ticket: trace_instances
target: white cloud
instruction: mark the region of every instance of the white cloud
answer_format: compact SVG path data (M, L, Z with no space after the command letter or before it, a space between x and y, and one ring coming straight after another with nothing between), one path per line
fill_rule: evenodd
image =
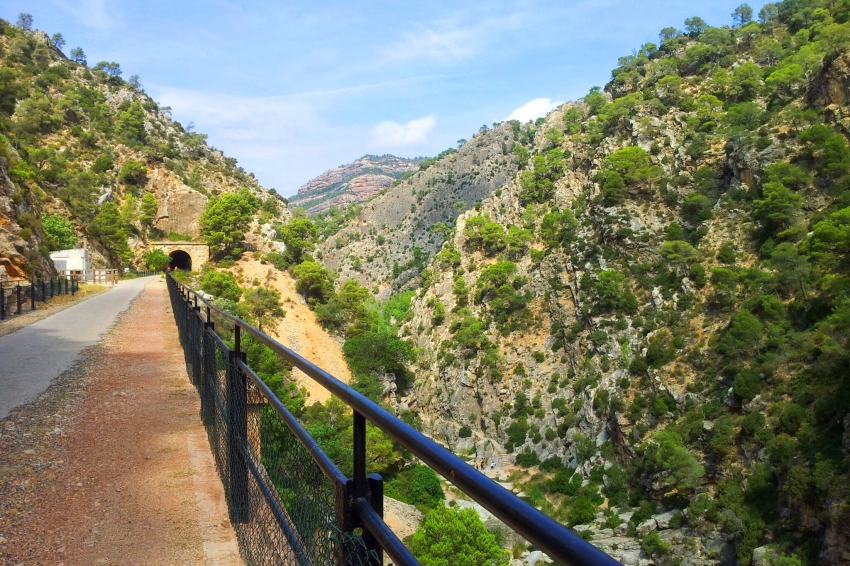
M432 115L416 119L403 124L392 121L384 121L378 124L373 128L372 135L373 143L377 146L383 148L405 148L422 145L427 143L436 123L436 117Z
M539 118L544 116L554 109L564 103L562 102L554 102L547 98L539 98L533 100L514 110L507 119L512 120L516 119L523 123Z

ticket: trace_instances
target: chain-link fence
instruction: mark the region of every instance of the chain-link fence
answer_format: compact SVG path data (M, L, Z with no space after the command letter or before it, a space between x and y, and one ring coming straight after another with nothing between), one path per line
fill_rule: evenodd
M201 414L224 488L243 559L250 565L382 565L384 551L399 566L420 564L383 521L383 484L379 475L366 475L366 421L373 424L560 564L613 566L619 563L543 513L506 490L369 399L252 326L220 310L170 276L166 276L188 371L201 399ZM348 405L353 411L353 478L346 478L251 367L243 352L259 344L296 367Z
M291 414L244 362L242 353L250 339L212 310L202 314L179 290L170 276L168 280L173 309L190 377L200 396L202 421L207 431L211 449L223 484L231 521L236 532L242 557L251 565L300 565L380 564L379 554L366 550L362 537L342 531L345 521L337 501L350 482L328 460L325 471L316 462L318 448L314 443L305 446L302 438L309 438ZM301 432L300 439L293 430Z

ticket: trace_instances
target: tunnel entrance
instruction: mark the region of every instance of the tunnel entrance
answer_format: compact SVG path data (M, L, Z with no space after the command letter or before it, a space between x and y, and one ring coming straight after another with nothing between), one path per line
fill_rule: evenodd
M178 269L182 271L192 271L192 261L191 257L187 252L180 250L175 250L169 254L172 259L169 264L171 269Z

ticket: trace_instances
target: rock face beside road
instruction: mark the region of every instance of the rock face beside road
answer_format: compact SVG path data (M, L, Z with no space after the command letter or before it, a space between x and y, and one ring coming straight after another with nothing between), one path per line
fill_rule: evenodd
M300 187L297 194L290 199L291 206L303 206L310 215L321 212L332 207L362 202L376 195L381 189L391 186L394 181L402 177L406 173L418 170L421 159L406 159L389 155L379 156L367 155L353 162L327 171Z

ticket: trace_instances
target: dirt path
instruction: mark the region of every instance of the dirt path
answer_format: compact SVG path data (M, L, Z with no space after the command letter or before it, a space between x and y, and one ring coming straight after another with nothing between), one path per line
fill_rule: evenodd
M292 349L345 383L350 383L351 375L342 353L341 343L334 339L318 322L314 313L295 289L295 282L287 273L279 271L254 259L243 257L231 271L236 275L242 278L241 285L249 288L256 280L262 286L280 291L286 315L277 325L276 329L266 329L268 333L282 344ZM308 404L315 402L324 402L330 398L330 393L296 368L292 372L298 384L306 389L309 395Z
M59 377L36 402L13 411L0 426L0 564L128 565L169 564L239 564L234 533L228 524L223 495L199 419L197 395L188 381L164 283L154 280L147 287L100 345L88 349L81 364Z

